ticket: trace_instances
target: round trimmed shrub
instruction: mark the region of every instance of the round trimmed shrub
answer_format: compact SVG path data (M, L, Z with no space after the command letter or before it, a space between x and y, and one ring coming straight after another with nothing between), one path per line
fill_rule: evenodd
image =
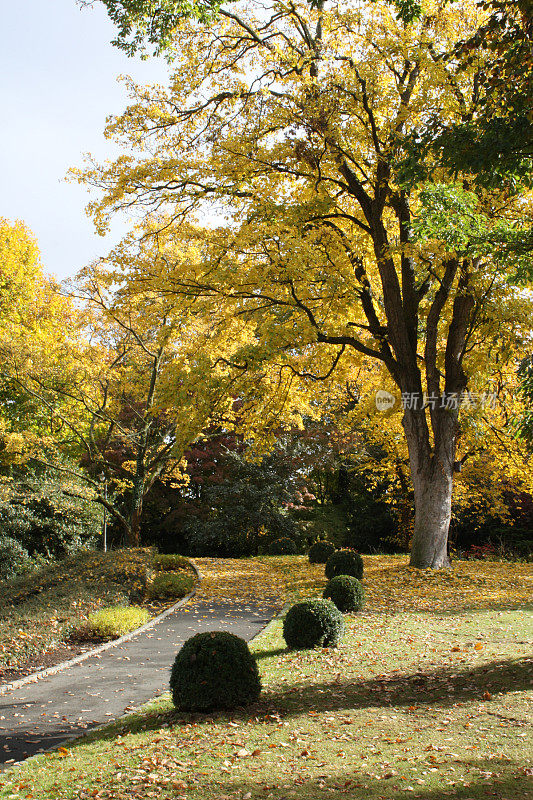
M323 594L324 598L330 599L341 612L359 611L364 605L364 588L360 581L355 577L346 575L337 575L328 581Z
M343 616L334 603L326 599L312 599L295 604L288 612L285 618L283 626L283 635L288 647L292 649L308 649L316 647L329 647L336 646L340 641L344 633L344 623Z
M336 548L331 542L323 540L319 540L312 545L309 550L309 563L326 563L329 557L335 552Z
M177 655L171 671L170 686L174 705L179 709L185 711L209 711L219 709L232 709L255 701L260 697L261 683L256 662L249 650L247 643L236 635L226 632L207 632L198 634L187 640Z
M297 549L295 541L288 537L283 537L272 541L269 547L269 553L272 555L293 555L297 553Z
M338 575L345 575L354 577L360 580L363 575L363 560L359 554L351 550L338 550L329 557L326 563L325 570L326 577L330 579Z

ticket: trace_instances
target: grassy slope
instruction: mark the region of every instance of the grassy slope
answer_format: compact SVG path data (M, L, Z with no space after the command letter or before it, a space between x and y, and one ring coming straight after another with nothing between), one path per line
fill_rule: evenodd
M127 603L131 590L141 582L153 559L153 551L147 549L119 550L106 553L89 552L70 557L37 573L0 584L2 603L0 613L0 668L15 667L59 642L63 632L73 625L82 622L92 611L105 605Z
M166 697L148 705L146 709L58 752L28 762L7 776L0 798L148 798L200 800L226 800L231 798L316 800L337 795L363 800L409 796L430 800L493 797L508 800L523 800L533 789L530 770L533 664L531 659L532 617L524 602L531 594L532 567L527 565L480 563L457 564L452 576L421 573L402 566L398 558L366 558L368 605L364 613L347 616L348 634L340 649L288 653L281 638L281 623L276 621L254 642L265 689L260 703L240 714L206 716L177 714ZM302 559L271 559L270 575L287 576L307 591L320 580L321 568L307 566ZM437 612L432 596L440 596Z

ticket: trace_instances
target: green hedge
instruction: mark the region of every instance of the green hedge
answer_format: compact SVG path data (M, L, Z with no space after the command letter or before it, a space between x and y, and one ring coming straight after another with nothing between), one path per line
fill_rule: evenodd
M272 555L295 555L297 552L297 546L293 539L286 537L275 539L269 546L269 553Z
M328 541L322 540L314 543L309 550L309 563L326 563L328 559L336 550L335 545Z
M156 571L172 571L190 568L190 564L187 558L181 555L175 554L159 554L153 558L153 566Z

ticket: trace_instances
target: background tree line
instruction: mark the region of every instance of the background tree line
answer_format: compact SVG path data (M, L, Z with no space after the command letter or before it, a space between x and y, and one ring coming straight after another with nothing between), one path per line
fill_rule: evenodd
M74 172L76 178L100 190L90 209L97 226L105 227L116 212L134 208L143 213L141 223L108 257L88 267L66 288L43 276L32 236L20 225L3 222L3 318L2 339L6 486L22 468L72 481L68 493L108 509L120 540L132 544L169 533L144 524L157 496L174 499L185 521L178 526L184 543L211 539L219 552L245 506L250 514L244 534L257 548L264 531L293 525L296 492L333 499L330 474L317 481L324 455L307 448L304 464L283 473L285 441L298 431L304 453L310 426L322 424L335 459L334 439L352 442L336 469L394 511L399 529L395 546L406 547L412 538L412 564L435 567L447 564L449 525L457 510L471 508L473 517L512 518L513 499L530 491L529 392L531 241L531 9L529 3L361 3L349 8L323 2L254 6L102 0L118 27L117 43L131 52L152 47L169 56L170 87L131 87L132 105L109 123L108 133L120 139L130 154L112 164ZM194 485L192 444L212 439L238 442L210 463L214 476L223 467L232 480ZM388 389L398 399L388 414L375 414L376 390ZM492 407L467 400L494 391Z

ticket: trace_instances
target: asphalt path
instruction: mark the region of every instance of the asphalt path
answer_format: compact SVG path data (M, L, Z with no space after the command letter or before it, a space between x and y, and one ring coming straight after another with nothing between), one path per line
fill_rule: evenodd
M268 601L261 603L212 601L193 598L189 603L176 610L150 629L125 642L55 674L6 693L0 696L0 769L5 769L30 756L47 750L121 716L168 689L170 671L175 655L185 641L196 633L207 631L228 631L248 640L252 639L280 609Z

